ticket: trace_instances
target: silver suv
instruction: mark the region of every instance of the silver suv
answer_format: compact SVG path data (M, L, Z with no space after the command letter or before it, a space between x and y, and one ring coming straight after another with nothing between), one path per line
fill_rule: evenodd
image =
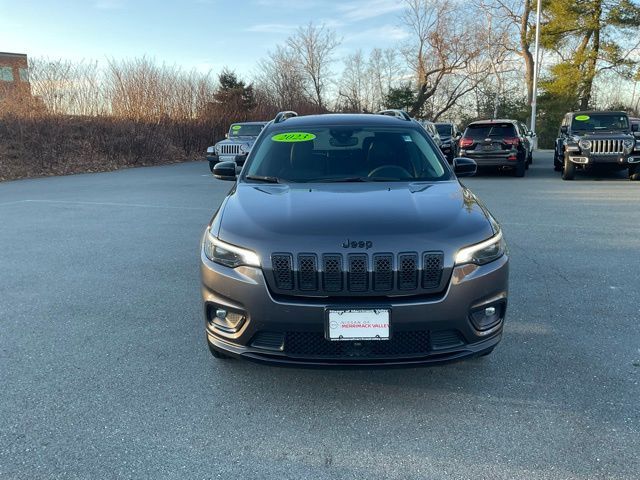
M206 156L212 173L215 166L218 162L229 161L234 161L237 165L241 166L244 162L255 141L267 122L243 122L241 123L235 123L230 126L228 133L225 134L225 139L207 148L207 154Z

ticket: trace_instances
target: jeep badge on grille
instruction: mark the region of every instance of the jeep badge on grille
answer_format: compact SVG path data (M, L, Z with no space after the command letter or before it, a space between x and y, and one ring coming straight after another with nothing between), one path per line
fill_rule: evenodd
M372 248L372 241L351 241L347 238L346 241L342 243L342 247L346 249L347 248L365 248L367 249Z

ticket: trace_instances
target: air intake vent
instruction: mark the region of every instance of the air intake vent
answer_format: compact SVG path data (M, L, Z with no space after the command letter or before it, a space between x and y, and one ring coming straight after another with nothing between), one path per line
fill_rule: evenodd
M440 284L442 273L444 256L441 252L427 252L423 254L422 287L428 289L435 288Z
M418 284L417 254L412 253L410 254L403 254L399 255L398 278L398 288L401 290L412 290L417 288Z
M373 281L374 283L373 288L377 291L385 291L393 289L393 256L390 254L378 254L373 256Z
M367 255L350 255L348 258L349 265L348 278L348 288L350 291L357 292L366 291L368 287L368 274Z
M298 281L300 290L309 291L314 291L318 289L317 270L317 265L316 256L312 254L302 254L298 256Z
M279 332L262 331L255 334L251 343L251 346L265 350L280 351L284 350L284 334Z
M323 269L324 273L323 278L323 283L324 289L328 292L340 292L343 288L342 255L323 255Z
M292 256L288 254L274 254L272 256L273 274L277 288L284 290L293 290L293 279Z

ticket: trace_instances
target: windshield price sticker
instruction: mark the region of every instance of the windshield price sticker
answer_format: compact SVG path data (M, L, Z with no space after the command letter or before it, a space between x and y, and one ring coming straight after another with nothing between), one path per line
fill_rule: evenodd
M277 142L293 143L294 142L304 142L311 141L317 137L313 133L300 132L290 132L288 133L277 134L271 137L271 140Z
M590 116L586 115L579 115L575 117L575 120L580 121L588 121L590 118Z

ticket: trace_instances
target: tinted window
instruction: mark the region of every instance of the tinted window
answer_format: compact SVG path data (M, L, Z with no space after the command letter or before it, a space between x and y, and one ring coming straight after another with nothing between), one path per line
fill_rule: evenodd
M452 134L452 126L448 124L436 124L436 126L437 130L440 135L451 136Z
M510 123L504 123L500 124L480 124L470 125L465 132L465 137L476 139L481 139L493 137L515 137L517 134L514 125Z
M571 129L575 131L615 130L629 130L628 116L617 114L618 115L610 114L592 113L590 114L576 114L572 120Z
M246 136L258 136L262 129L263 129L263 125L259 125L254 124L250 125L244 124L233 124L230 128L229 133L229 137Z
M250 158L246 176L263 176L276 177L284 182L384 181L446 180L451 178L450 170L446 167L422 130L417 128L356 128L348 126L300 127L295 130L279 130L266 135L254 149L254 155Z

